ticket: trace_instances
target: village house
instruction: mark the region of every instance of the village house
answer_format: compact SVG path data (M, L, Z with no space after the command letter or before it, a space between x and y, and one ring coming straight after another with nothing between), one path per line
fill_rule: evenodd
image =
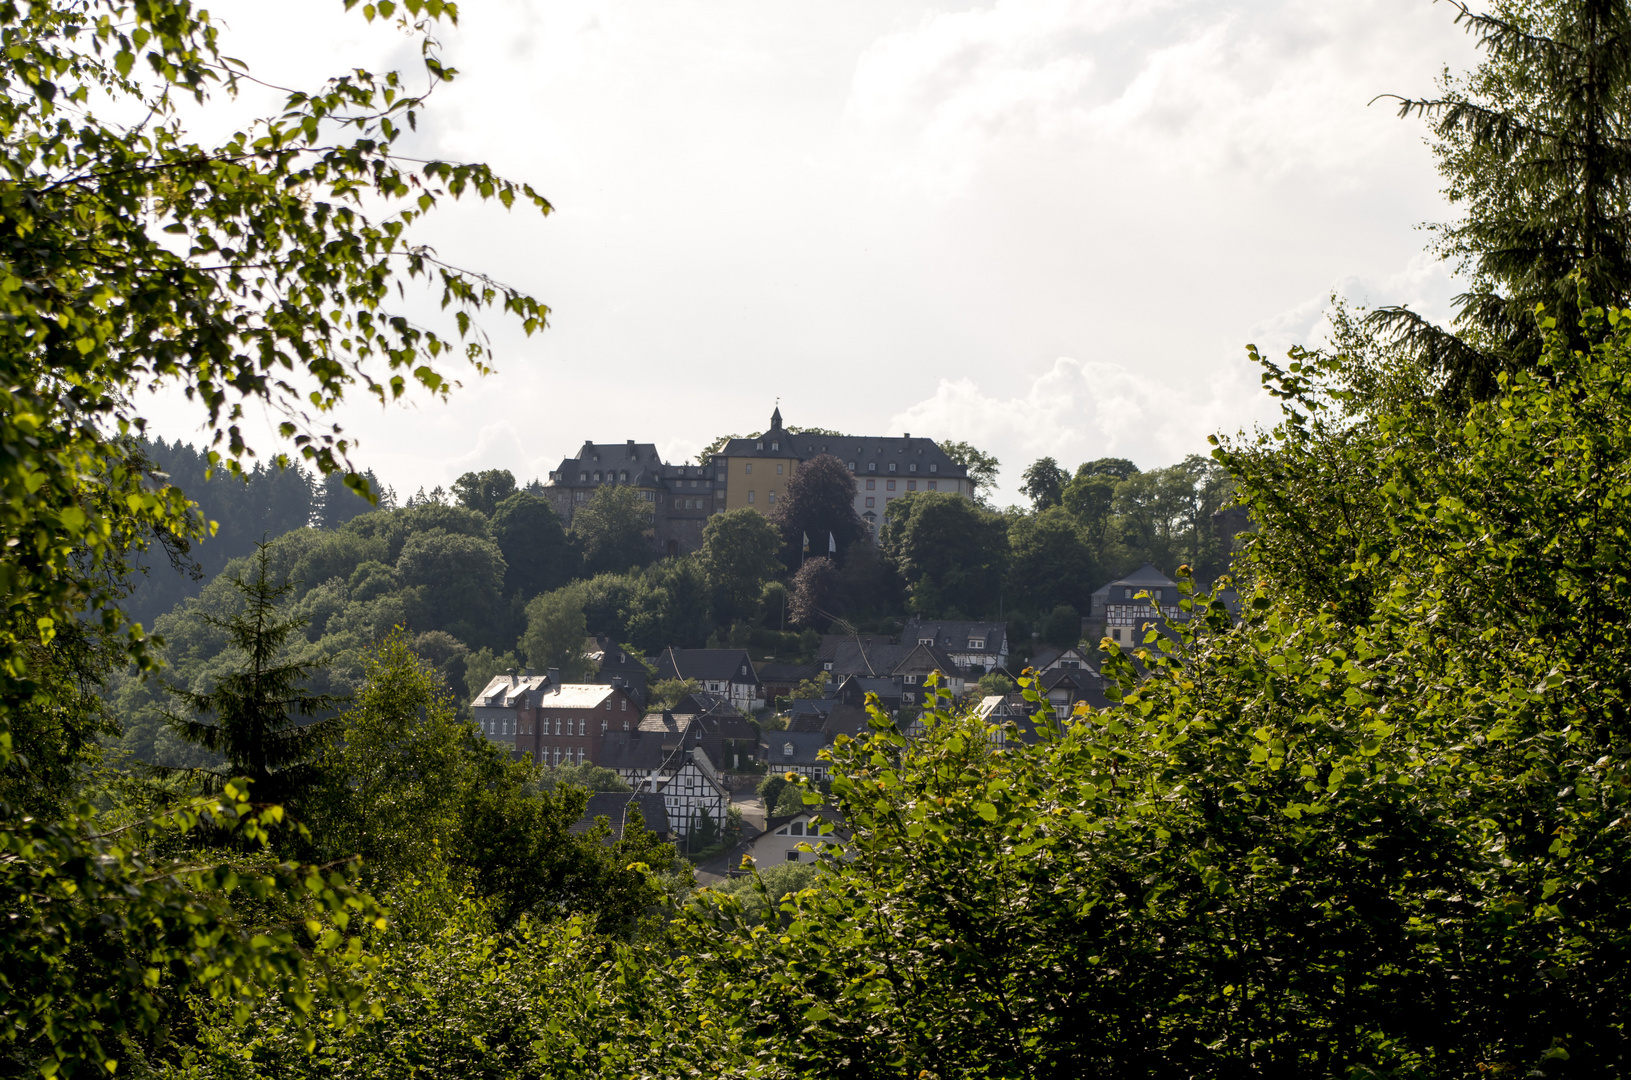
M1083 620L1083 637L1090 642L1097 642L1106 637L1126 648L1143 641L1148 627L1163 629L1167 622L1178 620L1180 612L1178 584L1147 562L1143 567L1133 573L1109 583L1092 594L1090 610Z
M733 706L746 714L761 710L765 704L764 688L746 651L741 649L677 649L670 647L656 658L657 680L688 679L695 680L703 691L723 696Z
M705 815L717 826L723 827L731 797L702 747L683 745L684 739L665 730L637 731L610 732L604 744L600 765L613 771L637 793L651 793L662 796L672 837L682 841L690 836ZM673 740L668 750L663 745L665 738Z
M604 733L640 717L640 705L625 688L599 684L562 684L555 668L542 677L526 672L495 677L472 702L472 716L488 739L503 745L515 756L530 754L536 763L553 766L597 763Z
M571 828L572 833L581 835L594 827L598 818L606 817L610 832L607 843L621 839L627 822L634 816L630 811L638 810L644 828L664 840L672 839L665 802L661 795L649 793L598 792L590 796L584 813Z
M1006 625L1000 622L936 621L911 619L906 622L900 638L901 645L923 644L933 646L945 652L957 666L978 674L1005 669L1010 658Z
M765 733L763 751L769 772L782 774L791 773L806 776L817 782L824 781L828 774L828 763L819 757L820 752L831 742L831 737L821 732L772 731Z
M826 848L840 853L851 835L842 814L829 806L813 806L792 814L773 817L767 820L764 832L745 845L745 852L760 870L790 862L815 862ZM800 847L809 847L809 851L801 851Z

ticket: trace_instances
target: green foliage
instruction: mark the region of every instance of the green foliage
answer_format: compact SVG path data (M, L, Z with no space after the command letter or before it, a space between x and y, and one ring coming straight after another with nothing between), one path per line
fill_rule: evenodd
M572 549L553 509L546 499L526 492L518 492L499 502L491 517L490 531L506 563L504 586L506 596L528 598L564 587L576 574L581 560Z
M785 773L772 771L761 782L758 788L758 792L768 815L772 812L788 783Z
M788 479L782 496L769 517L783 537L783 558L790 569L799 567L807 536L810 556L826 556L829 552L829 538L836 547L836 558L841 563L854 544L867 539L867 529L855 510L855 481L844 462L830 454L821 454L800 463Z
M533 599L526 607L526 630L522 637L521 647L532 667L539 672L559 667L564 681L577 682L590 672L584 653L587 630L580 589L566 588Z
M614 770L587 763L545 767L540 773L539 786L545 790L551 790L556 784L565 784L590 792L630 792L630 788Z
M1100 565L1096 547L1083 526L1067 507L1055 506L1040 513L1016 518L1007 529L1011 553L1009 602L1033 611L1043 610L1046 605L1064 603L1085 611L1089 608L1092 592L1107 579Z
M958 614L976 618L996 610L1004 567L1008 554L1007 525L1003 518L954 494L918 492L899 497L889 506L878 543L908 585L910 610L925 617L954 617Z
M669 679L657 681L650 686L648 694L648 708L655 710L663 710L672 709L684 696L702 691L701 684L694 679Z
M583 559L586 574L623 573L643 566L652 559L651 545L647 535L652 526L652 506L641 498L641 493L632 487L605 485L598 489L589 501L576 509L572 517L571 538Z
M254 576L229 579L245 600L242 611L226 619L205 615L205 620L225 637L229 647L241 656L240 667L203 692L172 686L171 692L187 710L167 717L168 727L183 740L222 760L220 769L198 769L190 773L211 793L219 792L236 776L252 781L257 798L278 803L300 803L314 781L313 766L334 729L334 722L312 719L332 707L334 699L305 689L312 663L284 655L289 641L307 620L282 612L280 603L293 589L286 582L276 583L270 577L270 550L263 544L253 560Z
M783 545L782 535L763 515L752 509L740 508L711 516L704 525L700 564L713 598L716 623L728 623L736 619L755 619L759 614L760 604L769 584L782 575L783 568L778 557Z
M819 868L816 863L801 861L774 865L745 876L733 878L713 887L714 892L734 898L741 906L743 918L751 923L763 923L776 914L785 898L815 886Z
M1041 622L1039 634L1041 640L1048 644L1060 647L1073 647L1081 641L1081 615L1077 608L1067 605L1059 605L1050 611Z
M417 597L416 624L447 629L465 642L496 646L514 638L513 625L501 597L506 565L497 545L487 538L431 530L413 533L405 542L396 564L396 576L405 588L414 591Z
M1031 500L1034 509L1039 513L1061 504L1065 486L1071 478L1052 457L1043 457L1032 464L1022 474L1023 482L1020 489L1021 493Z
M499 504L517 493L515 478L509 470L491 469L478 472L468 472L460 476L452 485L452 493L460 505L492 518Z
M1544 333L1534 314L1543 305L1572 347L1584 347L1580 314L1594 304L1623 305L1631 300L1631 162L1619 135L1631 121L1631 11L1621 0L1554 0L1545 4L1499 0L1487 14L1461 6L1455 19L1477 38L1484 59L1469 77L1445 76L1436 99L1400 98L1400 117L1417 116L1429 121L1446 195L1464 211L1459 221L1437 226L1436 253L1451 261L1469 288L1455 299L1454 332L1434 326L1407 308L1383 308L1371 315L1372 325L1390 330L1416 361L1434 371L1448 399L1486 398L1497 392L1496 374L1535 367L1544 353Z
M788 611L789 619L795 624L810 628L825 628L841 611L841 579L839 571L831 559L824 557L806 558L793 577L791 598Z
M1005 695L1015 692L1018 688L1014 680L1000 673L990 673L980 677L976 683L982 696Z
M1000 469L1000 461L994 456L979 450L965 441L941 441L937 445L951 460L966 467L968 475L974 486L974 499L980 506L990 509L989 498L986 492L994 486Z
M803 812L807 807L803 799L805 789L795 784L787 784L780 789L773 807L767 804L767 817L773 817L799 813Z

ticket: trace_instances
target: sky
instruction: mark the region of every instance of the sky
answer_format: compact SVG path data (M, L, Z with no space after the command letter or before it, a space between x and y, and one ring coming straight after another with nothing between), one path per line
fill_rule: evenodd
M488 319L498 373L466 378L447 404L426 398L384 409L360 397L339 418L360 444L355 459L405 496L475 469L509 468L521 482L545 475L586 440L655 442L667 461L688 460L717 435L761 430L778 401L786 424L969 441L1002 460L997 502L1015 501L1024 466L1046 454L1066 466L1109 455L1154 468L1206 450L1208 434L1247 431L1276 417L1245 351L1317 344L1332 294L1363 304L1407 303L1434 318L1447 317L1456 283L1425 248L1422 223L1450 218L1421 122L1400 120L1379 93L1430 94L1442 69L1469 69L1477 55L1447 5L1426 0L1040 0L948 3L872 0L462 0L460 23L437 34L459 78L435 92L412 152L483 162L538 189L556 208L550 216L459 204L440 214L425 236L444 258L514 284L551 307L550 327L529 339L498 318ZM417 57L405 36L324 0L211 4L226 21L225 49L270 82L307 86L354 66L411 68ZM156 434L196 441L198 417L176 394L151 402ZM271 106L250 94L239 111Z

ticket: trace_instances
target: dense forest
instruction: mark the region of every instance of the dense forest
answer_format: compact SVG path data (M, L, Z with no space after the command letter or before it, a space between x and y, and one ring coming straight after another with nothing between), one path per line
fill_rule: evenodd
M221 53L229 34L181 0L0 6L7 184L0 188L0 528L6 619L0 626L0 1066L8 1077L365 1078L450 1073L498 1077L942 1078L1075 1076L1622 1077L1631 1048L1631 633L1631 245L1623 210L1631 201L1631 6L1621 0L1551 0L1456 12L1484 49L1479 69L1400 109L1425 119L1458 218L1438 238L1472 283L1447 327L1403 309L1338 310L1331 342L1256 360L1283 413L1273 430L1217 442L1211 458L1144 473L1116 460L1026 468L1027 509L1003 512L951 496L898 502L875 547L851 534L836 560L788 558L789 530L836 501L820 459L777 515L717 514L698 556L650 561L628 489L606 488L567 531L504 474L475 474L399 507L353 512L371 486L324 410L349 393L452 392L452 369L490 366L475 318L540 330L547 311L532 297L432 259L411 228L455 195L547 214L543 196L480 165L417 161L397 152L423 99L402 78L354 70L217 146L190 142L176 98L213 108L241 65ZM832 739L826 788L788 772L777 804L826 805L843 820L843 854L699 889L689 864L631 813L621 831L583 812L607 777L510 759L458 713L460 687L489 663L571 661L591 628L639 643L743 638L802 648L805 627L958 610L1053 622L1081 568L1090 583L1142 558L1178 562L1183 616L1131 648L1099 643L1109 706L990 724L942 692L908 733L875 709L868 730ZM166 380L184 384L219 437L221 480L186 473L197 452L139 442L141 389ZM278 407L300 464L252 461L235 427L246 405ZM393 306L420 274L446 290L447 326L427 329ZM408 0L430 85L453 77L430 33L448 6ZM1232 559L1203 525L1224 498L1254 523ZM69 109L106 96L153 121L127 129ZM223 561L179 585L151 580L214 544ZM133 581L161 606L151 629L123 608ZM243 513L210 539L203 514Z

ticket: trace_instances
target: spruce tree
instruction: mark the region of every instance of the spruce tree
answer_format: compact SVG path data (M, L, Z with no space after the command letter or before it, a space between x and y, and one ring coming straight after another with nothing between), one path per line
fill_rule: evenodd
M1498 372L1533 368L1543 352L1537 305L1572 339L1578 339L1581 307L1631 304L1631 138L1631 3L1626 0L1502 0L1492 12L1478 14L1459 2L1456 19L1475 35L1486 58L1469 77L1445 78L1438 98L1400 98L1400 114L1430 121L1446 196L1466 210L1460 221L1436 226L1435 250L1469 280L1469 289L1455 299L1456 314L1449 329L1433 325L1406 307L1383 307L1370 317L1441 376L1446 397L1461 400L1490 396Z
M165 721L181 738L225 759L221 768L191 770L209 792L219 791L228 781L240 776L252 780L251 796L258 802L295 803L315 779L316 763L337 723L336 719L311 720L332 708L337 699L306 690L313 663L286 657L286 645L307 620L283 613L281 601L294 589L291 583L272 580L269 545L261 544L255 554L252 574L231 579L246 601L242 611L227 617L205 614L205 621L225 632L231 644L243 654L243 666L203 693L173 686L169 689L191 715L172 712Z

